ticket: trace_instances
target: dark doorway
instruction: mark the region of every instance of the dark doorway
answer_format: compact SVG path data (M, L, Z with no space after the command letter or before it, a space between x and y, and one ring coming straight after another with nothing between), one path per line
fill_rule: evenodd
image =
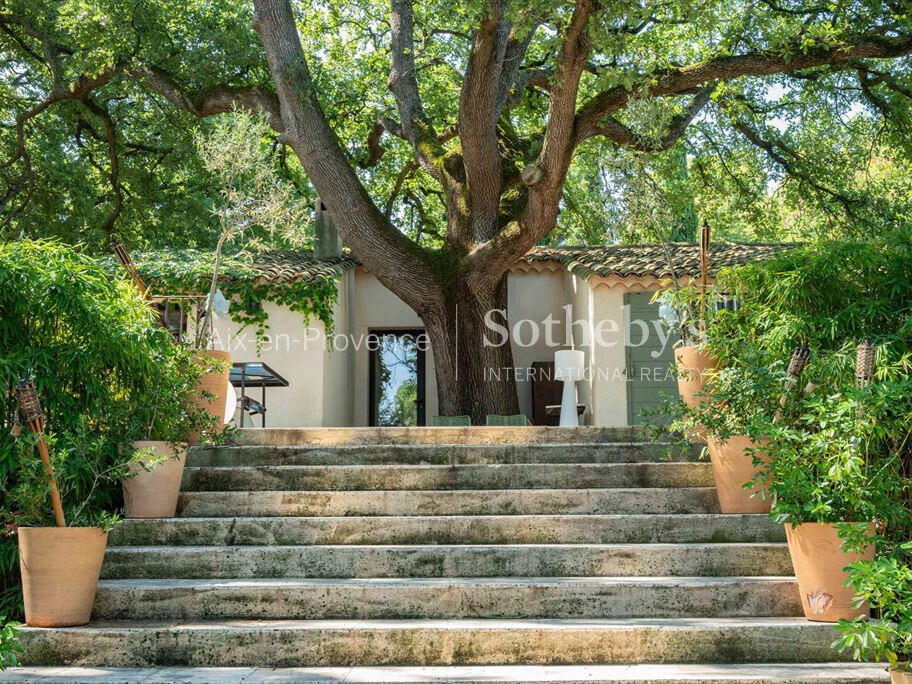
M371 330L369 334L370 359L369 364L369 425L374 426L388 427L397 426L425 426L425 352L428 346L428 339L424 329L409 330Z

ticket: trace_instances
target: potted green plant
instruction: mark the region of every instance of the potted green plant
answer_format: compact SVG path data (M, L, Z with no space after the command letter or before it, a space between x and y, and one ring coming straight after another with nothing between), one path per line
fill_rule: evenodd
M834 644L840 652L849 650L857 661L886 661L890 664L892 684L912 684L912 568L908 562L912 552L912 542L907 542L898 547L893 554L878 557L871 561L854 563L846 569L857 593L856 602L866 602L878 617L868 620L857 618L850 620L841 620L837 628L843 635Z
M160 363L169 365L158 380L135 398L135 404L125 418L126 426L124 433L130 441L131 458L123 482L125 514L131 518L173 517L176 511L180 487L186 456L186 441L190 434L206 434L213 432L215 420L209 412L190 399L195 395L203 369L188 350L176 345L167 358L161 359Z
M54 627L82 625L89 622L107 541L107 525L67 526L62 502L44 431L44 418L33 381L20 378L15 390L21 419L28 428L30 442L38 453L42 466L42 481L30 483L33 499L50 500L56 527L19 526L17 530L26 622L29 626ZM20 427L13 430L18 433L22 431Z
M784 380L782 364L768 361L767 355L755 348L746 348L739 359L715 373L711 393L707 393L693 406L686 406L674 427L688 431L700 430L705 437L713 471L721 512L726 513L769 513L770 501L767 491L756 479L768 458L766 451L768 439Z
M692 287L683 288L676 287L658 292L655 297L660 303L660 315L669 333L680 337L680 343L674 348L675 370L680 398L689 408L695 408L699 405L716 364L706 345L702 332L703 321L696 314L697 306L702 299L701 293Z
M768 446L769 466L757 480L765 481L773 497L772 514L786 525L786 534L806 617L812 620L831 622L868 615L868 606L853 601L854 590L845 568L853 563L874 560L873 532L876 524L880 526L899 520L908 520L907 481L902 475L903 463L901 452L891 449L883 440L891 432L889 415L902 396L890 397L891 389L886 385L861 390L854 388L824 396L809 396L801 402L801 410L795 419L776 426Z

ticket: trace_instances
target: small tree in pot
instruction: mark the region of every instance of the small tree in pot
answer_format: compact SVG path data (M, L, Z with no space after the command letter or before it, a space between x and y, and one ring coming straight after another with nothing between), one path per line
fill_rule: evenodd
M743 349L743 356L714 373L712 392L702 393L694 406L683 405L671 428L689 433L700 431L706 439L722 513L764 513L770 510L769 497L765 488L755 482L767 459L766 450L779 397L785 382L785 371L781 362L770 362L767 355L757 347Z
M870 620L859 618L852 620L841 620L837 628L843 635L834 645L841 651L850 651L856 660L871 661L887 661L892 669L893 684L910 684L912 680L912 567L909 563L912 552L912 541L898 547L893 554L879 557L872 561L853 563L846 569L857 594L856 602L860 605L864 602L871 607L878 617Z
M198 403L191 400L198 391L198 382L205 369L195 361L190 351L175 344L169 354L159 360L162 365L160 381L149 386L136 397L132 410L124 418L124 430L132 456L123 483L124 504L126 516L132 518L171 517L175 514L186 455L186 441L192 433L207 439L216 437L216 419Z
M282 179L269 157L269 128L264 118L235 111L232 116L218 120L212 129L197 138L197 148L206 166L221 182L220 198L213 211L219 222L220 232L214 254L212 273L203 310L196 323L194 346L207 369L200 379L197 403L223 423L231 417L225 415L230 356L230 351L214 349L214 316L217 301L221 296L218 287L223 249L243 237L256 248L258 236L270 235L272 243L279 242L295 247L306 243L305 229L310 205L297 195L292 185Z

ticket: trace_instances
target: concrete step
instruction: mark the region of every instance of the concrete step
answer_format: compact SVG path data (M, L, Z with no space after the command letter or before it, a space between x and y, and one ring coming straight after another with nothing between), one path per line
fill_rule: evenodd
M789 577L624 577L512 578L345 578L154 579L100 580L92 615L98 619L212 619L229 618L268 619L525 618L680 617L793 616L803 614L796 581Z
M646 515L460 516L343 517L266 517L131 519L114 528L109 535L109 545L156 545L177 546L340 544L458 544L661 543L782 542L785 528L766 515L754 514L735 515L709 514L676 515L650 514Z
M347 427L325 428L246 428L239 431L237 443L246 446L295 446L308 445L331 446L365 444L463 444L486 445L521 444L600 444L614 442L644 441L646 435L640 427L598 427L584 426L573 428L549 427L545 426L503 427L474 426L470 427L369 427L353 428Z
M813 663L809 664L634 665L476 666L418 666L263 668L188 668L184 667L144 668L37 667L9 669L4 676L4 681L13 683L32 682L96 682L103 684L118 682L141 682L145 684L171 684L175 682L208 682L226 684L253 684L282 682L311 683L370 682L376 684L389 684L405 682L500 682L575 683L608 682L612 684L813 684L880 684L889 682L889 674L882 664Z
M624 463L654 461L693 461L698 459L701 449L697 448L681 449L668 443L638 442L610 442L598 444L508 444L496 445L474 444L365 444L330 446L206 446L190 447L186 465L193 467L216 466L289 465L346 465L425 464L451 465L462 464L546 463Z
M76 666L132 667L157 665L275 667L323 666L544 664L627 663L766 663L831 662L848 659L829 648L838 634L831 624L809 622L801 618L721 618L695 619L501 620L277 621L159 622L92 623L84 627L47 629L22 628L23 665L61 664Z
M792 565L786 544L659 544L581 545L552 545L384 546L334 546L160 547L156 546L112 547L108 548L102 571L103 579L174 578L255 578L300 577L323 578L480 577L691 576L793 575Z
M634 464L534 464L434 465L278 466L185 468L182 489L196 491L403 490L455 490L603 488L630 487L709 487L714 485L710 463L638 463Z
M681 488L575 489L456 490L306 491L221 491L183 492L179 498L178 515L188 517L253 516L330 516L475 515L560 514L584 514L713 513L719 510L716 489L709 487Z

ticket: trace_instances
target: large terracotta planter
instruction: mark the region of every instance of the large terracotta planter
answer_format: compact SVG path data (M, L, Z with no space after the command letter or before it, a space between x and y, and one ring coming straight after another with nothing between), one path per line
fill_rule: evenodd
M874 560L874 547L872 542L862 553L842 551L842 543L834 523L806 523L798 525L785 524L788 546L798 583L803 609L808 620L823 622L838 622L841 618L850 619L860 616L868 616L870 612L868 606L853 608L854 588L844 586L848 575L843 569L851 563ZM873 534L873 525L869 525L869 534Z
M682 346L674 349L674 354L677 371L677 381L680 399L690 408L697 408L702 398L698 395L702 394L706 385L707 371L715 369L716 365L709 353L694 346ZM704 441L707 437L707 431L702 426L698 426L688 437L692 442Z
M150 518L173 517L176 511L181 481L186 459L186 448L163 441L137 441L132 444L134 450L152 449L154 456L165 456L165 460L147 470L138 462L132 463L130 467L131 476L123 481L123 490L126 516L130 518Z
M891 684L912 684L912 670L901 670L891 669Z
M724 443L712 436L708 436L707 441L721 513L770 513L770 498L760 496L761 488L756 486L749 489L742 488L744 484L751 480L757 475L759 468L753 465L753 454L747 454L747 448L763 448L767 441L754 442L746 435L734 435L727 439ZM758 456L764 458L765 454L757 451Z
M26 625L38 627L61 627L83 625L89 623L107 541L107 533L96 527L19 527L18 534Z
M197 357L201 359L213 359L224 362L225 367L222 372L211 371L203 374L199 380L192 401L216 418L216 428L219 432L224 429L226 414L226 398L229 384L231 352L216 350L205 350L197 353ZM199 435L191 435L188 440L191 443L199 443ZM207 398L201 395L203 391L207 392L212 398Z

